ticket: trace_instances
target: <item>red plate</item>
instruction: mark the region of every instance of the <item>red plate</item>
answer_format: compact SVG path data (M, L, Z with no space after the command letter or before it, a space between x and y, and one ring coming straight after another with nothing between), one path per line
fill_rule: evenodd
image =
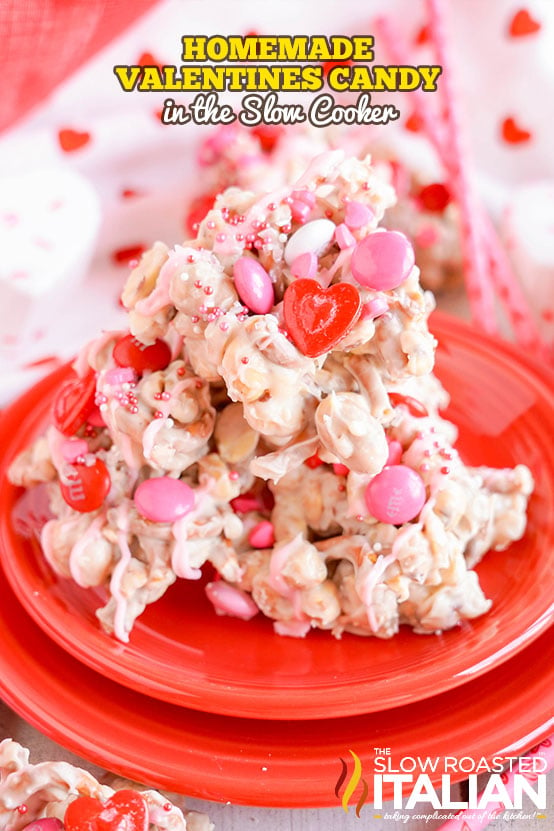
M341 805L334 790L342 769L340 758L351 760L349 749L359 755L369 788L368 801L372 798L374 747L391 747L393 763L407 756L472 758L519 755L552 732L552 691L554 683L554 638L547 632L516 657L458 689L415 704L375 714L318 721L292 722L239 719L203 713L154 700L121 686L83 666L54 643L31 620L16 599L0 571L0 696L20 715L45 734L91 762L145 784L209 800L272 807L324 807ZM391 799L390 785L384 784L384 799ZM440 781L439 768L430 778Z
M510 658L544 630L552 618L552 585L554 554L554 444L551 439L554 414L554 385L511 347L477 335L469 326L444 315L435 315L432 326L443 345L438 349L437 370L453 399L448 415L460 426L462 455L471 463L501 466L525 462L532 468L538 488L531 502L527 537L506 551L489 553L478 569L483 588L494 604L491 613L440 636L417 636L405 630L389 641L345 635L340 642L325 632L312 632L304 641L274 636L270 622L260 617L248 622L215 616L198 583L180 580L138 620L127 646L102 633L93 613L101 601L101 593L83 589L51 572L38 547L18 537L11 526L11 514L18 492L8 486L0 510L0 525L5 573L27 611L51 637L82 662L113 679L140 692L195 709L251 718L297 719L335 717L375 711L416 701L455 687ZM51 398L64 375L59 371L32 389L6 413L1 426L4 462L23 447L44 423Z

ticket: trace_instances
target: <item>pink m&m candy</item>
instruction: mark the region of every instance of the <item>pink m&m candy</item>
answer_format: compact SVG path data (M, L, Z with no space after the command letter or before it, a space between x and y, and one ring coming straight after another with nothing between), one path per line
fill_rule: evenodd
M44 818L33 821L24 827L23 831L63 831L64 825L58 818Z
M267 314L274 305L274 291L272 282L268 274L258 261L251 257L244 257L238 259L234 265L234 279L237 292L243 304L256 314Z
M272 547L275 542L275 537L273 524L267 520L263 520L256 525L251 531L248 537L248 541L253 548L263 549Z
M373 219L374 215L373 211L365 204L356 201L352 201L347 203L345 211L345 224L352 229L357 229L367 224Z
M419 474L409 467L404 465L392 465L386 467L371 480L366 489L365 498L368 509L373 516L381 522L398 525L408 522L419 514L425 502L426 497L425 486Z
M312 252L309 252L298 256L291 265L291 274L297 278L306 278L310 279L315 277L317 273L317 267L318 263L316 255Z
M415 263L413 249L409 241L402 233L395 231L379 231L368 235L357 244L352 255L351 268L354 278L364 287L385 291L397 288L409 275Z
M138 512L146 519L156 522L174 522L189 512L194 507L194 492L190 486L180 480L164 476L149 479L142 482L137 488L134 495L134 502Z

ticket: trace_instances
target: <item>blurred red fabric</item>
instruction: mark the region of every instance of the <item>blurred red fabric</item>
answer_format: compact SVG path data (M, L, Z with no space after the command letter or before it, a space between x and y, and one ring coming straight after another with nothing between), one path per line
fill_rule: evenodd
M135 20L156 4L160 0L0 0L0 67L2 90L0 96L0 132L11 126L34 106L41 102L63 81L106 44L121 33Z

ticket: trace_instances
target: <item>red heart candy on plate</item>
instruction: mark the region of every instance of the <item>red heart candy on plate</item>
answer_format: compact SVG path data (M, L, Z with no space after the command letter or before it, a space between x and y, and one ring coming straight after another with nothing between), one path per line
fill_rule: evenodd
M104 803L97 799L90 797L79 797L68 805L64 819L65 831L147 831L149 822L147 805L144 799L138 792L129 789L125 789L117 792Z
M304 278L292 282L285 291L283 308L285 325L294 343L303 354L309 357L316 357L332 349L349 331L359 315L361 307L361 300L358 290L350 283L338 283L325 289L315 280Z
M109 472L104 462L97 458L91 466L81 462L68 463L63 472L63 477L60 483L60 489L65 502L75 510L84 513L94 511L101 507L111 487L111 480Z
M510 23L509 32L510 36L515 37L519 37L533 34L541 29L541 24L537 21L533 19L527 9L521 9L515 14Z

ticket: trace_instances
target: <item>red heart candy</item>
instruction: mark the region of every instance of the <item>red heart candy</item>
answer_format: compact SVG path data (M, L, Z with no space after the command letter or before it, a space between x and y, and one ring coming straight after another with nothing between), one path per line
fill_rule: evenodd
M113 357L117 365L121 367L132 367L138 374L142 374L145 370L155 371L165 369L171 361L171 351L169 346L163 339L157 339L152 345L145 345L132 335L128 334L115 345L113 352Z
M507 117L502 124L502 136L505 141L513 144L525 142L532 138L532 133L520 127L512 117Z
M58 430L67 436L72 436L82 426L93 409L96 390L96 374L92 369L86 377L69 380L63 385L56 396L53 406L53 417L54 423Z
M60 488L63 498L68 505L78 512L86 513L96 510L101 507L111 487L111 479L105 463L100 459L95 459L94 464L90 465L80 462L68 463L64 468L60 484Z
M535 33L541 29L541 24L537 21L533 19L527 9L521 9L515 14L510 23L509 32L510 36L515 37L520 37Z
M353 326L361 310L361 299L358 291L353 285L346 283L338 283L325 289L315 280L304 278L292 282L285 291L283 308L285 324L294 343L303 354L309 357L315 357L332 349Z
M148 810L145 800L138 792L129 789L125 789L117 792L104 803L97 799L90 797L79 797L68 805L64 819L65 831L147 831L149 823Z
M59 130L58 135L59 144L64 152L72 152L79 149L88 143L91 139L90 133L86 132L81 132L66 128Z

